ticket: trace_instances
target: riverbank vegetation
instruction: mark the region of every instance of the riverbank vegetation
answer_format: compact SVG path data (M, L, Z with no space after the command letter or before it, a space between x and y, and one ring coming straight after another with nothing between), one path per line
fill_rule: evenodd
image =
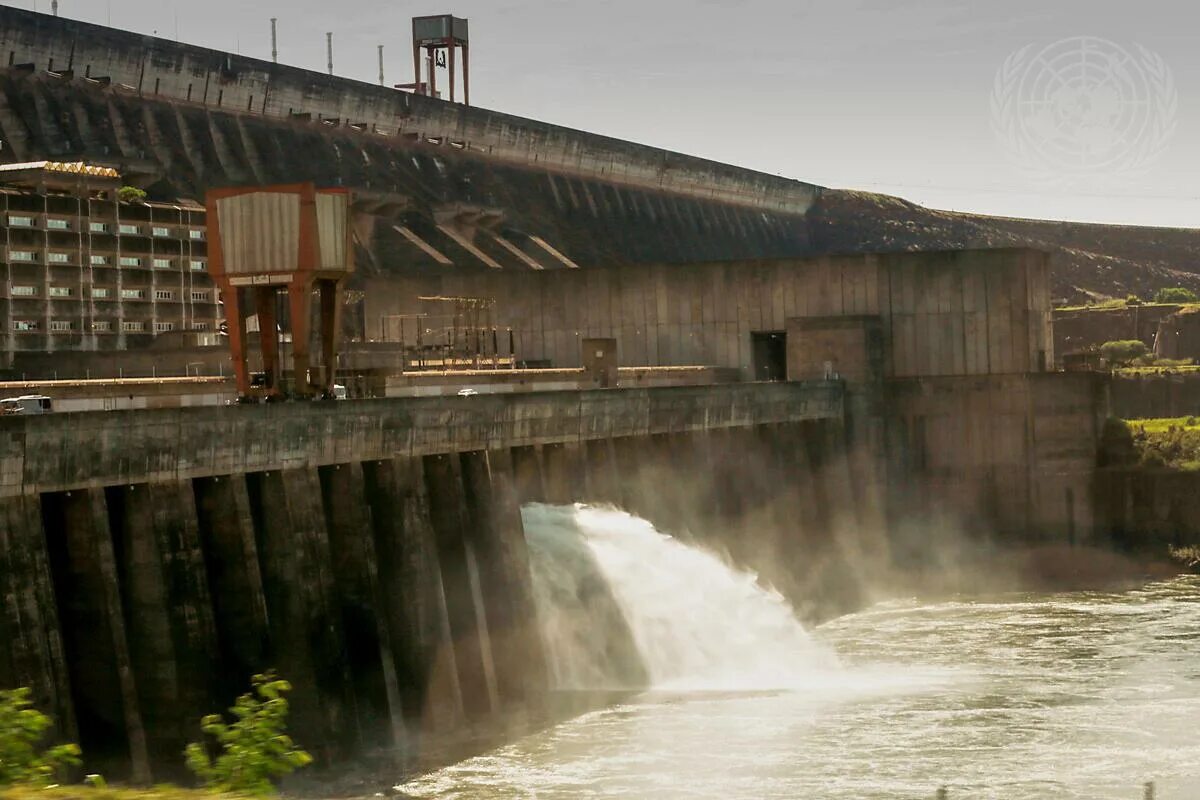
M1117 421L1127 431L1132 448L1133 462L1141 466L1152 468L1171 468L1191 471L1200 469L1200 420L1196 417Z
M290 684L270 673L254 676L252 692L241 695L225 715L208 715L199 722L204 740L189 745L181 756L205 790L194 790L168 785L145 789L109 786L101 775L88 775L83 784L64 786L85 755L76 744L45 745L45 741L53 725L52 720L33 707L28 688L0 692L0 800L193 800L217 797L263 797L275 794L278 779L311 763L311 755L296 746L286 732Z

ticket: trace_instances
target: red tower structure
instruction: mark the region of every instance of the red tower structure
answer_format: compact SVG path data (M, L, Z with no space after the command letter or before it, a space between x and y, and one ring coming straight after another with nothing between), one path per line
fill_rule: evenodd
M207 195L210 273L222 292L232 356L240 397L277 397L283 394L283 373L280 356L280 329L277 312L282 296L286 293L292 348L292 391L299 396L332 393L336 364L342 288L354 267L350 220L350 194L343 189L318 189L311 183L210 190ZM247 319L251 306L257 315L265 380L263 385L252 385L248 365ZM313 295L319 298L319 330L323 373L316 380L310 371Z

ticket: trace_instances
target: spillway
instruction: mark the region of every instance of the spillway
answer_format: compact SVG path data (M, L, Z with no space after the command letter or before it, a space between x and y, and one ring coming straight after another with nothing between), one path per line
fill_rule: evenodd
M655 529L651 523L622 511L603 507L530 505L522 513L530 549L534 593L555 689L573 690L649 688L667 690L762 690L801 686L837 665L830 650L814 642L781 594L760 585L754 573L733 568L716 555L688 545Z

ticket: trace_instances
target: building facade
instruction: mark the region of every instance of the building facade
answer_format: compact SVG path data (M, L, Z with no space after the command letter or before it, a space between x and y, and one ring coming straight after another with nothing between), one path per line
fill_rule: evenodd
M218 294L208 274L205 209L194 203L121 202L117 197L120 179L114 171L77 164L35 163L0 166L0 319L5 367L21 352L108 351L146 347L158 336L215 332L221 318Z

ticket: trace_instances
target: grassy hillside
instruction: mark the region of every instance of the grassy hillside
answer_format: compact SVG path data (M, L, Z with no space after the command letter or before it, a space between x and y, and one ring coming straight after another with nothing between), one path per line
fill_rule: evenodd
M824 190L809 213L810 236L815 247L824 254L887 250L929 250L1023 246L1045 249L1053 254L1052 296L1076 303L1135 294L1148 298L1161 288L1178 285L1200 291L1200 229L1171 229L1056 222L963 214L929 209L893 196L858 191Z

